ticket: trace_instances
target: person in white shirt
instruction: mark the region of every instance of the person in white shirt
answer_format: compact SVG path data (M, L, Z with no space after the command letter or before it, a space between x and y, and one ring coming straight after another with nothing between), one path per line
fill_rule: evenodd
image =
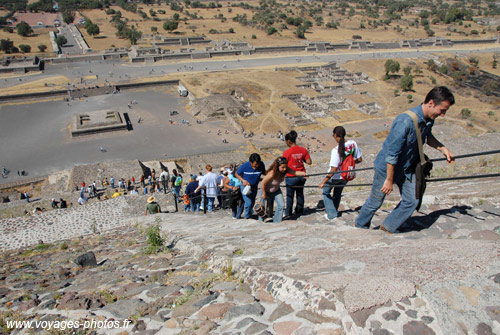
M218 175L212 171L212 166L207 164L206 168L207 172L202 178L198 186L195 191L196 192L204 187L206 188L205 192L207 199L207 209L209 212L213 212L214 201L217 196L218 182Z
M331 151L330 167L327 175L318 187L322 190L323 198L326 212L325 217L328 220L335 220L338 216L338 208L340 204L343 189L348 181L343 179L340 173L334 173L337 171L341 171L342 164L348 156L352 155L355 163L362 163L362 152L358 147L356 142L352 140L345 141L346 132L343 126L336 126L333 131L333 137L338 145Z

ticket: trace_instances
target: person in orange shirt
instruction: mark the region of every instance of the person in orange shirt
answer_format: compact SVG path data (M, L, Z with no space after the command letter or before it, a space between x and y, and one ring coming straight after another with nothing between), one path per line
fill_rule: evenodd
M185 194L183 200L184 198L184 212L189 212L190 210L190 200L188 194Z

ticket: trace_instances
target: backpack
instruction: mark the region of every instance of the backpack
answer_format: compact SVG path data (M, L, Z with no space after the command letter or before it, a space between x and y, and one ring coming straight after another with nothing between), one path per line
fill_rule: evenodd
M354 154L349 154L343 161L341 167L341 171L345 171L341 173L341 176L343 180L350 181L354 179L356 175L356 173L349 170L354 170L355 168L355 161L353 155Z
M181 186L182 184L182 177L178 176L177 177L174 183L174 186Z

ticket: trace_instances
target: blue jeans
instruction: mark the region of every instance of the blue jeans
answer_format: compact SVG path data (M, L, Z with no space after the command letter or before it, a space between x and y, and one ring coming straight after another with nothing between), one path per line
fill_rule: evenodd
M177 201L180 193L180 188L182 187L178 186L174 186L173 189L173 190L175 201Z
M304 190L302 187L298 188L293 188L290 186L305 186L306 179L302 177L285 177L286 191L286 205L285 216L289 216L292 215L293 209L294 196L296 195L297 199L297 202L295 210L296 214L302 214L304 210Z
M267 192L267 199L266 197L267 203L266 212L267 212L269 216L273 213L274 202L276 202L276 211L274 212L273 221L277 223L282 222L284 209L285 204L283 195L281 189L280 189L275 192ZM262 199L262 200L262 204L264 207L265 203L264 199ZM258 220L262 220L261 216Z
M207 210L208 212L212 212L213 210L214 203L215 197L211 197L207 196Z
M233 192L231 195L231 203L232 217L236 219L240 219L243 211L244 205L243 199L241 193L241 192L234 194Z
M200 199L195 199L197 200L191 200L190 204L190 208L192 212L199 211L200 211L200 203L202 203L198 200Z
M333 219L338 217L338 208L341 202L342 192L344 187L347 183L347 181L341 179L335 180L330 179L324 186L322 190L323 199L328 219ZM333 187L335 186L342 186L340 187ZM332 187L333 189L333 195L332 192Z
M251 192L247 195L244 195L243 193L244 185L240 186L244 203L244 217L245 219L249 219L253 213L253 207L255 203L255 199L257 194L257 186L251 188Z
M400 191L401 197L401 201L382 223L382 226L389 231L393 233L397 231L399 227L403 225L407 219L409 219L419 203L415 196L415 176L412 174L412 181L403 176L402 180L395 182ZM385 174L375 170L372 189L369 197L363 206L356 220L356 227L368 229L374 214L381 206L385 198L385 194L380 191L386 178Z

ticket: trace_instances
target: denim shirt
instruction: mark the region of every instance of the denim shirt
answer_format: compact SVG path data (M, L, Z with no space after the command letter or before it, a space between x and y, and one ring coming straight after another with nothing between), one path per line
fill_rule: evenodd
M394 182L402 181L402 178L405 177L410 180L415 171L415 167L420 158L419 153L415 127L412 118L404 112L395 118L391 130L384 143L382 149L377 156L374 163L376 170L386 175L387 163L395 166L394 178ZM422 138L422 144L426 143L428 136L432 134L433 120L425 120L423 113L422 106L420 105L409 110L417 114L419 126Z

